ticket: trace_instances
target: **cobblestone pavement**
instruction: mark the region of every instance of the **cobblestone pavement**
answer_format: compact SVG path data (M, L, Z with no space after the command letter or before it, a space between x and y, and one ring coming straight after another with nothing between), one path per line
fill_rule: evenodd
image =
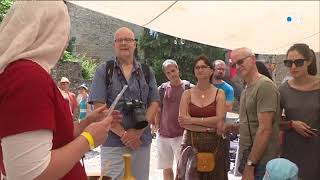
M88 174L100 174L100 148L98 147L92 151L88 152L85 157L84 160L85 167ZM150 171L149 180L163 180L162 171L162 170L157 169L156 165L157 161L157 157L156 150L157 150L155 140L154 138L151 146L150 169ZM236 177L231 174L229 174L229 180L239 180L242 178L240 177ZM233 163L230 165L233 166Z

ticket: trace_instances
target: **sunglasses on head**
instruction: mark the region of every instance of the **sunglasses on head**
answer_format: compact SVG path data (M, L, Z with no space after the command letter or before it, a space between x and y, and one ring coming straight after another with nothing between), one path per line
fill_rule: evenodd
M292 66L294 63L296 67L300 67L304 65L304 61L306 61L306 59L297 59L295 60L284 60L284 65L287 67L292 67Z
M243 58L238 60L234 63L232 63L231 67L234 68L236 68L236 65L242 65L245 59L248 59L246 58L251 57L251 55L249 56L247 56Z

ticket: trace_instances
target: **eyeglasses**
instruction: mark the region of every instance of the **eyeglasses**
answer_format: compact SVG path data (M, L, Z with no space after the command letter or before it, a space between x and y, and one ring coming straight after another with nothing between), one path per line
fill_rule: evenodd
M296 67L300 67L304 65L304 61L306 61L306 59L297 59L295 60L284 60L284 65L287 67L291 68L294 63Z
M213 70L221 71L225 71L227 69L223 68L216 68Z
M115 39L115 42L118 43L124 43L122 42L127 43L131 43L136 41L136 39L128 38L118 38L120 39Z
M249 56L247 56L243 58L238 60L234 63L232 63L231 67L234 68L236 68L236 65L240 65L239 66L243 64L245 59L248 59L246 58L251 57L251 55Z
M197 70L210 68L208 67L210 66L205 65L198 65L200 66L195 66L196 71Z

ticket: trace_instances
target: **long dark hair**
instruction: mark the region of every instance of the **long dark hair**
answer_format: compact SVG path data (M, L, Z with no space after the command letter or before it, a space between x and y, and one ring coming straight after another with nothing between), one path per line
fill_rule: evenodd
M286 55L288 56L288 53L295 50L296 51L300 54L306 59L309 61L311 61L311 63L308 67L307 72L308 70L308 74L312 75L316 75L317 74L316 57L315 52L311 49L310 49L308 45L303 43L299 43L295 44L289 48Z
M259 73L267 77L272 80L273 80L271 75L268 69L263 62L259 61L256 61L256 65Z

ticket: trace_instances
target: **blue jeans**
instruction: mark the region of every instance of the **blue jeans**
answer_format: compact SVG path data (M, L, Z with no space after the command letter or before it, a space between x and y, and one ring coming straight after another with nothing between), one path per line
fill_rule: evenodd
M255 180L262 180L265 174L266 169L266 165L263 165L259 164L255 167L254 172L254 176Z

